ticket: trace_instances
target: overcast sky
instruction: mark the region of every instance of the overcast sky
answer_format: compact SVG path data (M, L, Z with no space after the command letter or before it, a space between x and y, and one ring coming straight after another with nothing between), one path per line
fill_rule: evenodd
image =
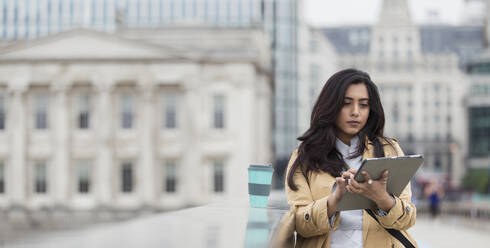
M305 16L307 21L314 26L327 26L347 24L371 24L377 21L378 14L382 0L305 0ZM458 24L461 20L464 4L464 0L408 0L411 11L412 19L417 23L423 23L427 22L427 13L432 10L437 10L441 22L452 24Z

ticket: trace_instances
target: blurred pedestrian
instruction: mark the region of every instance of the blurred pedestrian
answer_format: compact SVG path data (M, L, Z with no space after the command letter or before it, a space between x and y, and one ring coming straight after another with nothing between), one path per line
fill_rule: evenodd
M425 189L425 195L428 200L430 214L432 218L436 218L439 215L440 211L440 203L444 195L444 190L443 188L437 179L432 179Z

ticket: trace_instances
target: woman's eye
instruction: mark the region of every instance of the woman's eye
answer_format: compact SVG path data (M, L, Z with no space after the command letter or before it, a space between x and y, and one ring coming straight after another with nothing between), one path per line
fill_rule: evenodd
M351 103L349 102L344 102L343 105L349 105Z
M366 104L360 104L362 108L363 107L368 107L370 105Z

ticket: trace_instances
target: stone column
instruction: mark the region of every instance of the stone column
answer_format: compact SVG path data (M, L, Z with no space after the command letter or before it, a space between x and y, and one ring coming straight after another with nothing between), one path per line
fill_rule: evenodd
M10 139L10 161L9 165L11 173L11 178L8 180L11 181L9 193L11 194L12 203L24 206L28 195L27 178L26 138L27 115L26 110L26 92L28 85L28 79L24 78L20 78L9 81L9 95L11 99L11 105L7 127Z
M97 92L97 107L95 115L96 124L95 126L97 141L97 152L95 166L95 174L94 191L98 204L105 206L109 206L114 198L114 181L118 173L113 173L113 109L111 102L111 93L113 89L113 82L109 79L102 77L94 79L93 83Z
M139 172L139 192L144 205L149 206L153 206L155 202L155 198L156 194L154 185L155 183L155 159L154 155L155 143L156 131L154 123L155 122L154 115L156 115L155 108L155 102L154 87L152 87L151 82L140 81L140 89L142 102L141 107L141 121L139 126L140 140L140 163L138 167L140 167Z
M54 102L54 125L53 133L55 138L54 141L54 168L53 173L54 177L52 178L54 186L54 193L53 197L56 204L64 205L68 203L70 194L73 189L73 185L70 184L70 156L69 131L70 127L69 122L69 115L67 93L67 86L66 82L54 82L53 86L51 89L54 93L55 97Z
M200 102L200 93L198 87L184 87L181 104L178 115L181 115L183 119L179 128L182 135L181 137L184 144L185 149L182 154L183 154L181 167L179 168L180 172L179 183L180 193L185 204L201 204L207 200L209 196L208 186L203 184L210 181L205 179L209 176L209 167L203 165L202 143L201 138L206 129L209 122L206 122L201 110Z

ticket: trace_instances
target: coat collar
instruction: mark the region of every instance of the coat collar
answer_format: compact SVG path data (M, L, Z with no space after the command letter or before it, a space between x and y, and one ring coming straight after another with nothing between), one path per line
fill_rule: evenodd
M337 150L341 153L344 158L347 157L351 155L357 151L359 144L359 138L357 135L353 137L350 142L351 144L350 146L344 143L338 138L336 138L336 146Z
M374 147L372 142L366 138L365 148L362 156L362 160L366 159L367 158L373 158L374 156Z

